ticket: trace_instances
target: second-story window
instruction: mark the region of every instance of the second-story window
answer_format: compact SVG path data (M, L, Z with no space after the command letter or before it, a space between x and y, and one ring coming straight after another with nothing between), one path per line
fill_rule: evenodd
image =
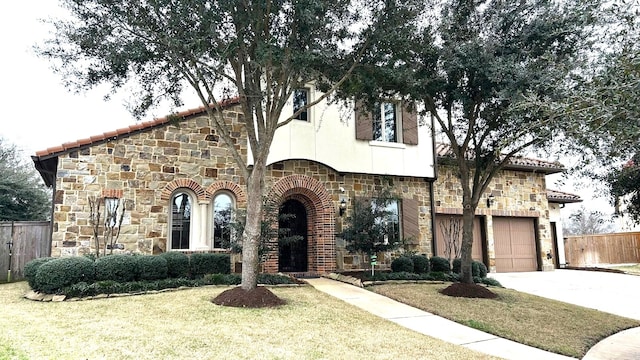
M302 108L308 104L309 94L309 90L305 88L299 89L294 90L293 97L293 112L294 114ZM308 121L308 109L305 109L297 115L295 119L304 121Z
M379 105L373 113L373 140L389 142L398 142L398 124L397 107L395 103L389 102L384 102Z

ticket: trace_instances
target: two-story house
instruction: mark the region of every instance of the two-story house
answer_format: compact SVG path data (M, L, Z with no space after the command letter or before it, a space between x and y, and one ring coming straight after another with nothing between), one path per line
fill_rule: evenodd
M94 246L89 203L91 199L124 199L127 209L118 242L124 246L123 251L138 253L223 251L233 213L246 207L245 183L222 139L217 134L202 108L180 112L175 116L157 119L37 152L33 160L46 183L53 188L52 256L88 254ZM402 103L389 101L369 113L357 111L354 105L346 115L342 108L321 103L300 114L298 118L277 131L269 157L265 183L269 199L283 211L297 215L288 227L304 240L279 247L277 256L270 256L264 266L265 271L324 273L338 269L362 268L364 259L345 251L345 245L336 234L340 233L355 198L371 196L385 186L398 200L391 206L400 237L412 239L411 247L419 253L432 254L432 197L434 177L434 146L432 132L426 127L419 127L416 115L406 110ZM242 154L251 162L241 109L236 100L225 103L224 117L232 126L231 134ZM318 95L313 87L297 90L284 115L284 119Z

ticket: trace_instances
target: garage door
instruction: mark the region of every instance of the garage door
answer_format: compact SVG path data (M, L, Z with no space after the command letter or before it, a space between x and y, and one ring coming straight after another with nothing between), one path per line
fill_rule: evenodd
M443 257L447 257L445 253L446 241L450 236L447 234L455 233L456 228L459 228L458 235L458 247L462 238L462 217L458 215L450 215L438 214L436 217L437 239L437 255ZM483 262L483 254L482 233L480 221L480 217L476 217L474 221L472 253L472 259Z
M493 226L495 253L496 272L513 272L536 271L538 266L536 253L534 220L530 218L509 218L493 217Z

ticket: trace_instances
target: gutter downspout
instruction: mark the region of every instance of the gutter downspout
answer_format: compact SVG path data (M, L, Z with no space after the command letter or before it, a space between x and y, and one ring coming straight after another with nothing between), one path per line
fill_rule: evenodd
M434 184L438 177L438 166L437 161L438 157L436 151L434 117L432 113L430 117L431 121L432 143L432 149L434 169L434 176L430 184L430 190L431 218L432 240L432 256L435 256L437 253L437 243L436 214L434 194Z

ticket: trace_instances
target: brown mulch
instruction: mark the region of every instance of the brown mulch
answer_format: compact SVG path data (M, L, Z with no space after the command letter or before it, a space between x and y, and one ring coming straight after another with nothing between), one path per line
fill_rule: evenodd
M440 293L450 296L455 297L478 298L493 299L498 297L498 295L492 292L485 287L477 284L457 283L453 283L453 284L444 289L441 290Z
M225 291L212 299L212 303L223 306L238 307L254 308L275 307L286 304L285 300L279 298L268 289L265 287L260 286L250 290L245 290L240 287L236 287Z

